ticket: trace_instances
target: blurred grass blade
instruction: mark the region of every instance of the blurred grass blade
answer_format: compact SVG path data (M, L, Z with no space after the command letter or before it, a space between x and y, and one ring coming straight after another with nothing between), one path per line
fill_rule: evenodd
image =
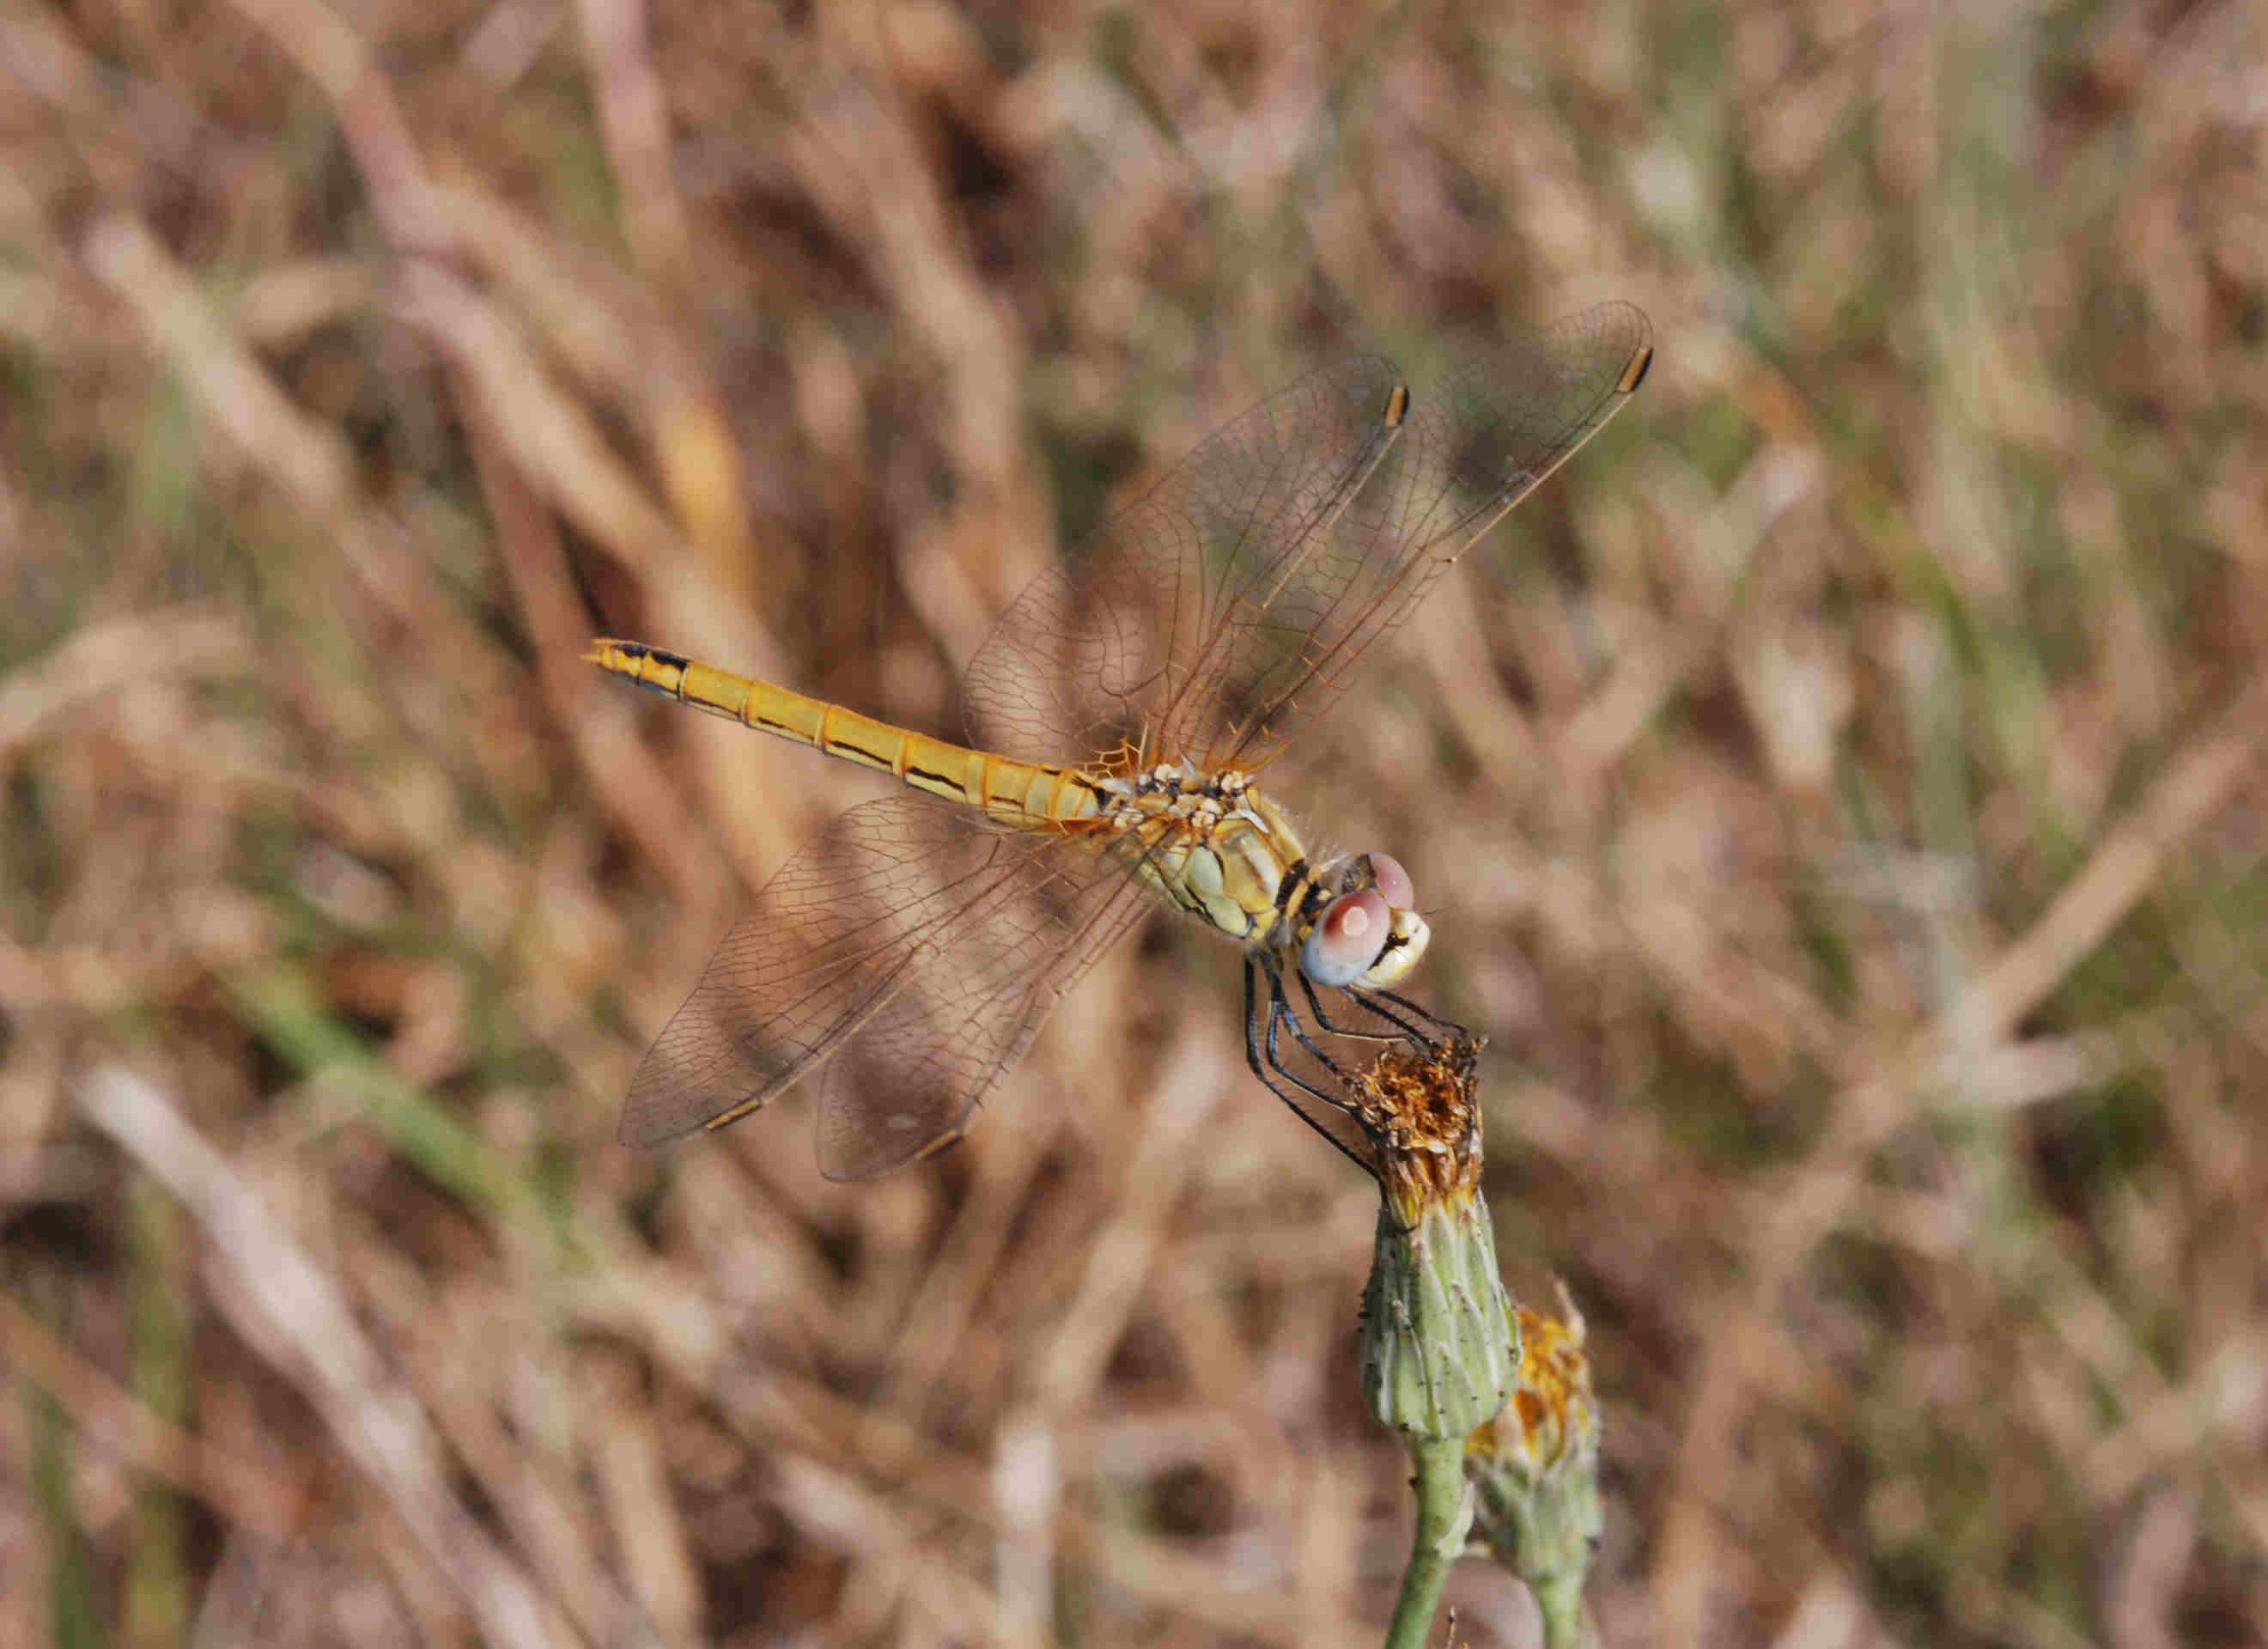
M528 1200L525 1189L505 1163L452 1111L393 1071L355 1030L330 1010L306 973L279 966L232 983L232 993L253 1029L277 1056L305 1077L337 1083L363 1104L364 1118L386 1137L398 1155L433 1182L481 1212L501 1218L519 1211Z

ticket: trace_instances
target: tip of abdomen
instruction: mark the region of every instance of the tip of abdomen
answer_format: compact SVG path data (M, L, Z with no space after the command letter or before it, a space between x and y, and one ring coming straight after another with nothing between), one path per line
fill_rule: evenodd
M617 667L625 662L633 664L652 654L654 650L641 643L610 637L594 637L582 657L583 660L607 667Z
M636 683L674 696L668 688L652 679L649 672L649 664L681 672L689 667L690 659L641 643L607 637L594 638L581 659L606 671L630 678Z

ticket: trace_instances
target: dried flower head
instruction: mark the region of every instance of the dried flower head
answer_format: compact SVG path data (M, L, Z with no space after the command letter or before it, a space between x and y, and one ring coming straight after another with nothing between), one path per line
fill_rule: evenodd
M1482 1112L1477 1099L1477 1056L1483 1040L1455 1027L1453 1034L1434 1044L1397 1043L1348 1083L1354 1116L1372 1145L1374 1168L1388 1204L1407 1226L1416 1224L1419 1209L1429 1204L1445 1204L1475 1189L1482 1165Z

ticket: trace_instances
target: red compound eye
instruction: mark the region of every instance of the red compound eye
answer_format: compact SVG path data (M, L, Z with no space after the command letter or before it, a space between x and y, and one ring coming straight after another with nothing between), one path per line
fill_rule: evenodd
M1391 907L1401 909L1415 909L1414 883L1405 867L1396 859L1384 853L1373 852L1366 856L1375 887Z
M1390 935L1392 920L1386 898L1376 889L1366 889L1336 898L1314 926L1301 948L1300 969L1314 983L1340 989L1359 980L1379 959Z

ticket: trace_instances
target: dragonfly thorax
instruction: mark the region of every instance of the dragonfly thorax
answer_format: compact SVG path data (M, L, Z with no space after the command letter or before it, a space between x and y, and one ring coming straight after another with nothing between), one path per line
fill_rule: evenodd
M1100 779L1102 820L1116 838L1115 850L1132 861L1136 873L1186 912L1244 945L1265 944L1276 932L1307 866L1307 853L1289 817L1241 772L1204 773L1186 764L1161 763L1134 775Z
M1364 855L1318 864L1311 859L1289 815L1241 771L1206 774L1185 764L1160 764L1135 775L1098 780L1101 819L1116 839L1116 850L1134 860L1136 873L1185 912L1246 946L1276 948L1319 984L1391 986L1410 973L1425 948L1430 931L1415 910L1407 872L1383 855Z

